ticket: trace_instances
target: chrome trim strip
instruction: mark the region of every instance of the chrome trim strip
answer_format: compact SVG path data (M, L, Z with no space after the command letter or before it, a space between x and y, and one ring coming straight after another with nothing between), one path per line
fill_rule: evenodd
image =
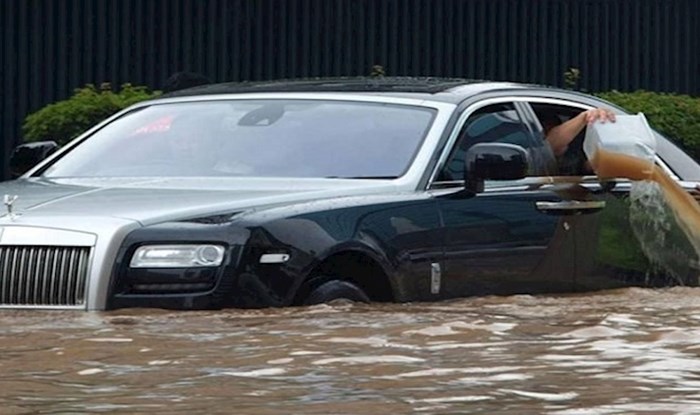
M0 310L4 309L19 310L81 310L81 311L85 310L85 305L83 304L71 306L65 305L4 305L0 304Z
M60 260L59 257L59 252L54 251L52 257L51 263L50 286L49 290L46 294L46 299L45 303L50 304L52 300L52 293L55 292L56 281L56 277L58 272L58 265Z
M32 246L74 246L91 247L95 245L97 237L93 234L52 228L8 225L3 227L3 231L0 237L0 246L5 245L19 246L23 245Z
M44 251L43 256L47 259L43 263L40 271L43 276L41 283L41 297L36 299L36 303L44 303L46 300L46 292L49 279L48 274L51 260L51 250L45 248L41 248Z
M556 98L549 98L538 96L534 96L520 95L511 98L511 102L524 102L543 103L548 104L568 106L575 107L586 110L594 108L594 106L564 99Z
M86 303L85 299L86 293L87 281L87 277L89 274L89 267L88 267L90 256L88 252L83 252L80 259L79 266L79 272L86 274L86 278L82 279L78 279L78 287L76 293L80 295L76 302L84 304Z
M15 284L15 277L17 269L18 255L17 248L11 248L12 256L12 260L10 270L9 293L8 299L10 300L14 297L14 293L13 288Z
M74 249L71 249L69 258L68 263L68 268L66 274L66 282L64 286L66 290L64 290L66 297L64 303L70 303L74 301L75 296L71 289L74 288L75 271L74 262L76 259L76 253Z
M535 202L537 210L546 211L566 211L589 210L596 210L603 209L606 205L606 201L580 201L572 200L570 201L557 202L539 201Z
M442 274L440 264L438 263L431 263L431 294L439 294L441 286L441 278Z
M35 304L39 303L39 291L41 284L45 279L46 276L42 273L42 265L46 265L46 261L39 261L38 258L45 258L45 255L42 255L42 253L45 254L45 248L39 247L37 254L37 264L36 274L41 277L36 277L34 284L34 293L32 301Z
M2 261L3 266L2 271L2 275L8 275L10 261L8 261L9 255L10 255L9 250L0 251L0 261ZM3 284L0 296L0 303L4 303L9 297L8 286L5 284Z
M276 264L283 263L287 262L290 258L290 254L262 254L259 260L259 264Z

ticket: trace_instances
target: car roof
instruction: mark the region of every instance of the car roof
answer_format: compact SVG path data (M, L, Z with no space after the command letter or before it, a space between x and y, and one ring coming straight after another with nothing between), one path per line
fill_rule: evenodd
M426 77L383 77L314 78L291 79L257 82L239 82L212 84L185 89L164 94L160 98L204 96L208 95L250 93L282 93L286 92L307 93L320 92L335 93L359 93L373 95L416 98L420 99L453 103L459 103L472 96L485 92L492 92L498 90L529 89L543 89L548 87L508 82L501 82L452 78Z

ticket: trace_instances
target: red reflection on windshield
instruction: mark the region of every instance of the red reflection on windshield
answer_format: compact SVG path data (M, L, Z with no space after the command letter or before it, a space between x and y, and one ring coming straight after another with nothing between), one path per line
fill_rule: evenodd
M174 115L169 115L160 118L144 126L140 127L134 131L131 135L132 136L140 134L146 134L151 133L164 132L169 131L171 126L174 119Z

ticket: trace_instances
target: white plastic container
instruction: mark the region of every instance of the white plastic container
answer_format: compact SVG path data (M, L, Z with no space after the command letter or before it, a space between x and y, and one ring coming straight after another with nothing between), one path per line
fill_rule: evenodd
M617 115L615 122L595 122L587 126L583 147L585 154L599 177L606 178L624 177L633 180L646 180L652 174L655 161L656 139L644 115L640 113L636 115Z

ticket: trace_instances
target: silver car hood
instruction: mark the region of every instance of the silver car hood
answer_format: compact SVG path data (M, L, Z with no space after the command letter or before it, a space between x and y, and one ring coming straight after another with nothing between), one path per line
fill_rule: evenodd
M29 224L35 219L51 217L57 221L66 216L90 218L105 217L139 222L143 226L170 220L240 211L252 207L331 197L384 192L397 189L396 185L388 181L324 179L204 178L165 178L143 179L112 178L108 179L26 179L0 183L0 199L7 194L10 199L17 196L12 205L15 224ZM7 207L0 206L0 222L7 222L9 218Z

